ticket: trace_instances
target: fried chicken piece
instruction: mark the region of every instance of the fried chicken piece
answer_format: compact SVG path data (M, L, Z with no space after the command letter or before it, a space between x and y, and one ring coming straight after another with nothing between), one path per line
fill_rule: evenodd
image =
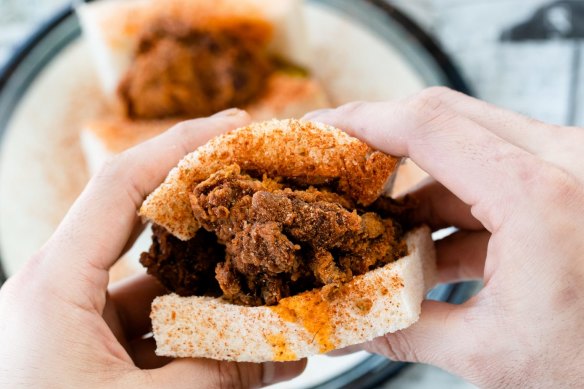
M225 258L225 250L223 246L218 244L215 234L204 231L199 231L194 239L184 242L173 236L160 226L153 225L153 242L149 251L141 254L140 263L147 268L147 273L156 276L165 288L183 296L196 295L220 295L218 285L214 275L216 265Z
M256 275L262 273L270 275L276 275L282 273L292 273L297 270L302 259L296 254L300 250L300 246L292 243L282 231L278 223L272 221L267 223L249 224L240 232L234 238L227 247L227 251L231 256L234 268L240 273L245 274Z
M231 107L243 106L251 102L263 92L267 83L267 78L273 69L273 65L264 47L256 42L243 39L236 32L228 31L210 31L196 30L172 21L161 20L142 33L136 54L131 66L118 86L118 93L124 106L127 116L133 119L159 119L171 117L203 117Z
M399 224L367 209L355 209L353 203L344 196L326 189L310 187L303 190L286 188L283 180L258 179L241 172L239 166L233 165L220 170L193 188L190 198L194 216L204 229L216 234L219 243L225 245L226 255L215 267L215 277L225 299L233 303L247 305L276 304L282 298L314 288L343 283L376 267L381 266L407 254L407 248L402 239L403 232ZM400 212L398 203L380 202L379 207L396 212Z

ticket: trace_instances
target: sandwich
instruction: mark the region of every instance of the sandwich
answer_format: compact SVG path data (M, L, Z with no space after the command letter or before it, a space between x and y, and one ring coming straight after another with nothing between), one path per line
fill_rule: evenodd
M289 119L255 123L217 137L185 157L169 174L164 182L146 198L139 211L142 218L153 224L152 244L139 260L168 290L169 294L158 297L152 303L151 317L157 355L176 357L204 357L222 360L255 362L295 360L364 342L383 334L405 328L418 320L423 298L435 280L435 256L432 238L428 227L410 225L407 217L415 205L406 200L394 200L387 196L400 160L376 150L337 129L320 123Z
M89 46L102 88L113 108L109 117L88 123L81 132L82 146L92 171L111 155L152 137L175 123L185 119L208 116L224 109L235 107L245 108L256 121L301 116L307 111L328 107L330 103L322 85L310 73L311 55L306 36L303 15L303 0L166 0L104 0L80 5L77 10L85 39Z
M156 50L157 42L164 45L169 43L175 48L188 40L200 40L199 44L195 43L194 50L201 49L201 43L229 44L223 38L233 39L233 43L248 46L243 50L252 50L265 49L275 56L302 67L310 67L310 53L307 45L302 10L303 0L215 0L211 2L207 0L103 0L98 2L78 5L77 10L84 36L91 48L95 64L105 92L115 96L121 82L136 61L143 62L142 59L155 59L151 57L141 57L141 53L147 56L150 48ZM197 39L196 34L205 34L207 42L201 42L202 36Z

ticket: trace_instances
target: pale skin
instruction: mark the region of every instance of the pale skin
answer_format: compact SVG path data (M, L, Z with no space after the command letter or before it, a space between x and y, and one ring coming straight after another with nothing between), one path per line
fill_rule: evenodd
M442 282L482 279L485 288L461 306L425 301L419 321L409 328L377 339L365 345L366 349L400 361L420 362L439 366L481 387L581 387L584 382L584 211L584 129L545 124L490 105L444 88L432 88L407 99L391 102L348 104L337 109L314 112L306 118L335 125L376 148L396 156L408 156L433 177L412 191L411 195L421 201L417 221L428 223L434 230L454 225L459 231L437 243L439 277Z
M49 241L19 272L8 280L0 291L0 387L56 387L89 388L99 387L140 388L238 388L259 387L291 378L302 372L306 362L252 364L219 362L206 359L182 359L172 360L154 356L154 340L140 338L150 331L149 309L152 299L163 291L156 281L146 276L140 276L108 289L108 271L141 228L136 211L147 194L156 188L183 156L216 135L249 123L249 115L237 110L230 110L209 118L181 123L155 139L132 149L113 159L90 182Z
M410 193L421 202L416 219L436 229L455 225L459 232L437 243L439 276L442 282L482 278L485 287L467 303L457 306L436 302L423 302L421 319L408 329L373 340L363 347L396 360L428 363L441 367L483 387L578 387L584 380L584 330L584 253L584 162L580 154L584 148L584 129L547 125L441 88L433 88L407 99L391 102L349 104L338 109L313 113L307 118L332 124L392 155L409 156L433 177ZM292 377L302 371L304 364L229 364L200 359L162 360L154 356L152 341L139 338L149 330L148 312L151 299L162 291L149 277L131 280L107 291L108 270L123 251L139 226L136 210L146 194L153 190L182 156L215 135L247 123L250 118L238 111L230 111L220 116L181 124L158 138L117 157L92 180L52 238L32 260L0 290L0 386L143 387L254 387Z

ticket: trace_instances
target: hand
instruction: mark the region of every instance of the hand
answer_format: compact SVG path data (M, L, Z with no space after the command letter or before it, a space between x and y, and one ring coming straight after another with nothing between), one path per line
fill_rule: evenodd
M248 123L250 118L240 110L230 110L208 118L181 123L157 138L136 147L116 157L95 176L75 203L53 236L19 273L10 278L0 290L0 387L64 387L87 388L100 386L127 388L171 387L175 388L226 387L256 387L291 378L303 370L306 362L253 364L220 362L204 359L182 359L172 360L154 356L154 339L142 337L150 331L149 311L152 298L164 292L155 280L144 275L116 287L107 292L109 269L119 257L139 225L137 210L146 195L156 188L183 156L215 135Z
M450 226L456 226L458 231L437 243L439 276L443 282L482 278L485 287L464 305L425 301L419 321L409 328L377 339L367 344L366 348L396 360L429 363L453 372L482 387L560 387L581 386L584 380L584 249L584 129L548 125L498 108L444 88L431 88L409 99L393 102L347 104L335 110L320 111L306 116L310 119L332 124L390 154L409 157L434 178L411 192L422 204L415 219L430 225L434 230Z

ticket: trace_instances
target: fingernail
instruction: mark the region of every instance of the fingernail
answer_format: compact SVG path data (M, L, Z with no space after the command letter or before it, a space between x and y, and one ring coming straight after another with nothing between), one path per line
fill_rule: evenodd
M304 115L303 119L307 120L311 120L316 118L320 116L324 116L334 110L330 109L321 109L319 110L313 111L308 113L305 115Z
M236 116L238 115L243 111L237 108L230 108L225 110L223 110L211 116L214 117L227 117Z
M262 381L263 385L267 385L289 380L297 376L303 372L306 366L307 361L304 358L303 360L291 362L269 362L263 363L262 376Z

